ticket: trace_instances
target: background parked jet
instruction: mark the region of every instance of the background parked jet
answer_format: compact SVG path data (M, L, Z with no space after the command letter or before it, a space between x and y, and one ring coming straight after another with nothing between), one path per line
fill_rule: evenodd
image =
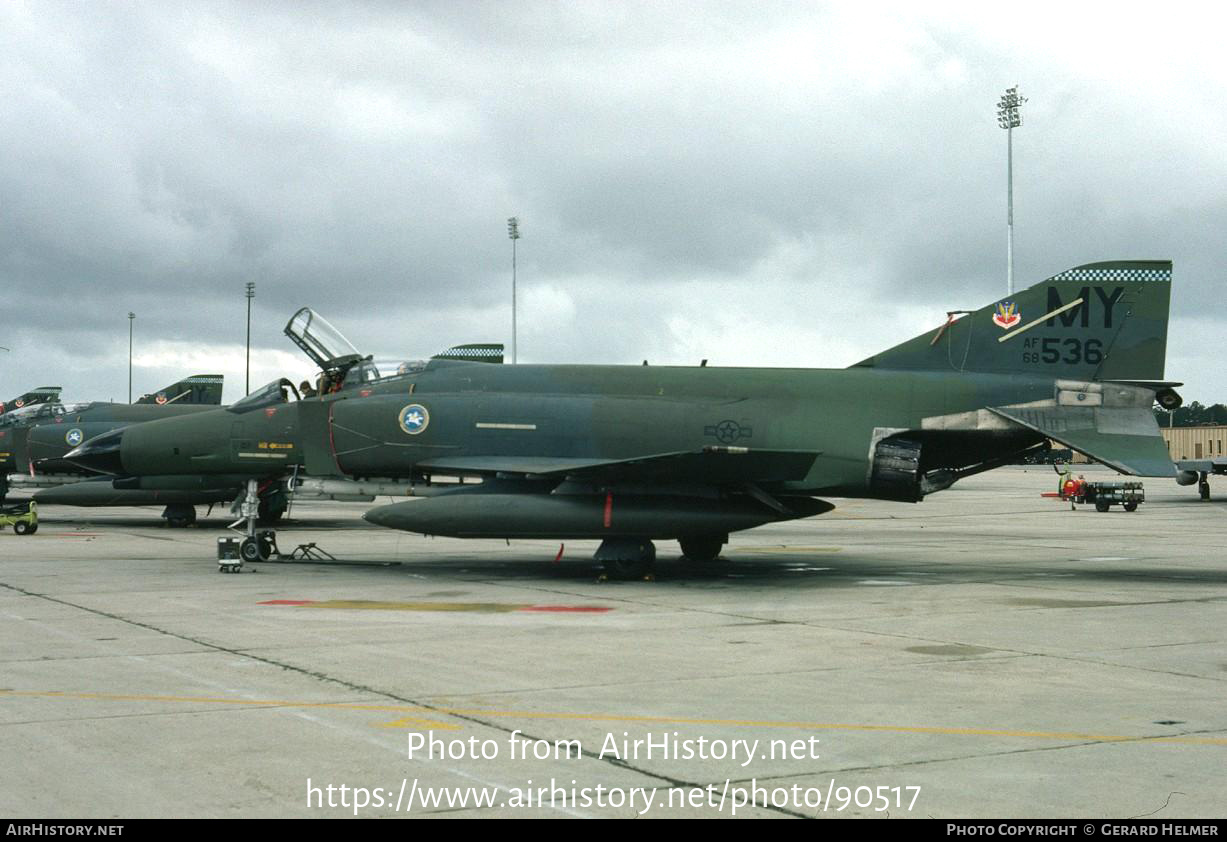
M38 503L83 506L165 505L164 516L173 527L195 523L197 506L231 502L243 494L250 471L218 472L207 459L197 469L189 464L182 473L159 471L137 476L115 470L102 477L90 470L90 480L38 491L33 497ZM365 384L380 378L380 372L393 373L426 363L377 363L358 352L338 330L307 307L299 310L290 321L285 332L321 370L313 383L306 384L308 395L369 394ZM288 473L268 470L255 489L256 517L263 526L277 522L288 509ZM239 408L300 398L299 387L281 378L253 392L235 405ZM31 452L40 454L43 460L35 463L38 467L67 464L62 459L60 430L37 429L31 437ZM436 358L502 360L502 346L481 344L453 347ZM317 486L299 492L316 498L373 501L371 491L348 486L323 490ZM119 427L99 428L87 441L92 448L121 434ZM261 465L277 464L281 453L274 446L257 455Z
M16 410L58 399L62 387L55 386L53 387L41 387L5 402L0 402L0 417Z
M51 397L0 416L0 434L5 444L0 450L0 501L8 491L11 473L18 472L11 481L30 487L75 483L83 477L92 475L60 458L90 438L105 432L149 420L205 411L220 406L223 384L222 375L194 375L156 392L143 396L134 404L95 402L65 404L60 401L58 386Z

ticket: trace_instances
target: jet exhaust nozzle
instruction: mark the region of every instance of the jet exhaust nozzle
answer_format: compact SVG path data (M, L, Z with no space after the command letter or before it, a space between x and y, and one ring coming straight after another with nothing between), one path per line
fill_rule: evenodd
M1176 479L1178 484L1182 486L1187 486L1195 484L1199 481L1199 473L1196 471L1182 470L1177 473Z

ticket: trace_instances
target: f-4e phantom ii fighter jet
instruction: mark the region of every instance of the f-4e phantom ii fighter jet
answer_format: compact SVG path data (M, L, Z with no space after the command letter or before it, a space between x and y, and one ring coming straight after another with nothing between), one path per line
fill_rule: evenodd
M132 404L104 402L64 403L59 400L59 387L41 389L26 395L22 406L0 416L0 501L9 489L9 474L16 472L13 483L36 488L51 486L66 488L79 482L87 473L77 466L63 461L61 457L87 440L102 433L148 420L210 410L221 404L223 375L194 375L141 398ZM27 400L32 395L51 395L39 401ZM71 499L90 499L88 494L79 494ZM63 502L54 499L38 502ZM162 501L143 500L145 504ZM55 495L59 488L47 493Z
M370 379L358 388L290 403L281 391L221 411L142 425L80 447L68 459L118 474L222 472L247 475L255 483L302 469L312 477L417 483L439 476L479 477L483 481L450 487L426 498L377 507L365 515L374 524L426 534L471 538L600 539L596 557L617 575L640 576L655 562L655 540L677 539L684 554L697 561L717 557L732 531L828 512L826 495L917 502L967 476L998 467L1058 441L1126 474L1173 477L1175 473L1150 407L1180 405L1175 383L1163 381L1171 271L1169 261L1118 261L1079 266L850 366L835 370L571 365L499 365L443 359Z

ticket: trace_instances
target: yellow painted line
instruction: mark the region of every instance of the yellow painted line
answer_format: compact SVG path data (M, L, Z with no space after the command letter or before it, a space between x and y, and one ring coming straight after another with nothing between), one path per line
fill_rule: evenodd
M444 723L424 718L406 717L385 723L380 723L378 727L391 728L415 728L419 730L428 729L457 730L462 730L461 726Z
M333 709L441 716L450 715L476 717L651 724L773 728L818 731L851 731L963 736L977 736L1110 742L1150 742L1221 746L1227 746L1227 737L1211 737L1103 734L1090 732L1044 731L947 726L927 726L707 718L590 713L542 712L442 707L438 708L404 705L347 702L313 702L282 700L257 700L216 697L178 696L138 694L78 693L58 691L26 691L0 690L0 700L9 697L28 697L120 701L149 701L258 707L287 707L309 709ZM435 724L430 720L407 717L384 724L384 727L400 727L400 722L413 721ZM438 727L458 728L440 723Z
M212 704L264 708L284 707L306 709L335 709L401 713L411 711L433 713L430 709L400 705L382 705L366 703L316 702L277 700L256 700L220 697L175 696L140 694L75 693L58 691L32 692L0 690L0 700L7 696L75 699L109 701L145 701L196 704ZM409 722L416 722L444 730L460 730L460 726L428 719L415 719L407 717L388 724L407 728Z

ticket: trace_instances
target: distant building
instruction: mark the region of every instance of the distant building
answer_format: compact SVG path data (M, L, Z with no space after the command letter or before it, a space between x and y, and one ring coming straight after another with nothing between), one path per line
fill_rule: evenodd
M1224 445L1227 441L1227 425L1207 425L1186 427L1161 427L1161 431L1173 461L1219 458L1224 456Z

